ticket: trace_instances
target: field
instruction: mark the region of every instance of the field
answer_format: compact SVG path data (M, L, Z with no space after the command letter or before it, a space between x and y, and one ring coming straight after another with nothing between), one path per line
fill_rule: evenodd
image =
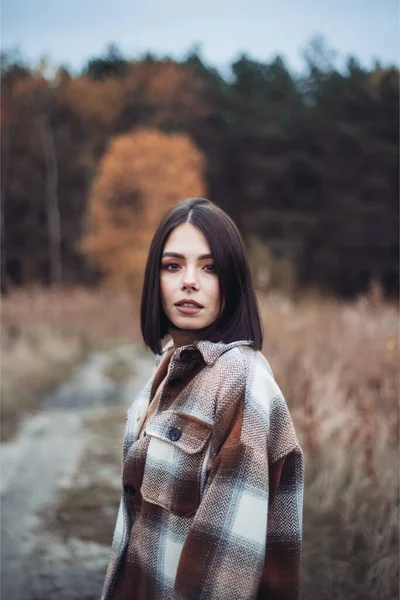
M399 576L399 405L399 316L397 306L385 303L375 288L368 295L346 305L338 301L307 298L294 302L278 294L259 295L265 334L264 352L288 403L305 456L305 485L303 527L303 599L389 600L397 597ZM95 349L105 348L140 339L138 323L138 305L127 296L78 290L45 292L38 290L11 295L2 301L2 440L11 439L17 430L20 417L39 409L43 394L61 381L68 378L73 368ZM86 520L84 526L79 526L86 499L72 488L65 491L52 515L64 516L58 522L58 527L65 523L63 535L92 539L106 546L110 543L114 517L112 513L107 531L102 530L100 537ZM113 414L118 428L121 420L120 410L110 411L105 428L103 418L87 421L93 432L118 438L113 423ZM108 455L99 457L118 471L120 451L116 443L111 443ZM90 513L94 524L101 515L101 506L93 504ZM106 489L98 497L111 501ZM110 495L116 511L117 495Z
M138 338L138 303L127 295L109 293L105 291L93 292L79 289L42 291L38 288L30 291L19 291L1 300L1 372L2 376L1 397L1 428L2 442L14 436L20 417L24 414L35 411L39 405L44 394L69 376L73 368L82 362L90 352L129 342Z
M263 305L263 320L266 332L266 354L287 400L305 456L304 534L303 541L303 596L305 600L313 599L390 600L398 597L399 559L398 519L399 515L399 344L397 309L384 304L376 292L351 305L344 305L334 301L295 307L282 301L266 301Z

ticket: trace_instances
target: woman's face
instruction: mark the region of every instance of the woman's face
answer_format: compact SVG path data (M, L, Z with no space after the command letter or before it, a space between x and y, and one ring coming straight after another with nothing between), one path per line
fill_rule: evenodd
M161 260L160 277L161 298L164 311L169 320L179 329L193 330L205 328L212 324L219 314L220 300L219 283L209 245L205 237L199 229L188 222L174 228L165 242ZM184 299L198 302L202 308L193 308L176 305Z

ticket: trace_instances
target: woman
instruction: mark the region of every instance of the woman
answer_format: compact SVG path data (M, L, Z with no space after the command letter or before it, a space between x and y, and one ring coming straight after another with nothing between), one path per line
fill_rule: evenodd
M163 219L152 240L145 273L141 309L141 330L146 345L157 355L155 372L128 414L123 455L123 492L103 594L103 600L215 600L290 599L299 598L303 491L303 456L285 400L262 353L262 329L244 246L237 228L227 214L207 199L191 198L173 206ZM161 341L168 333L171 339L162 350Z

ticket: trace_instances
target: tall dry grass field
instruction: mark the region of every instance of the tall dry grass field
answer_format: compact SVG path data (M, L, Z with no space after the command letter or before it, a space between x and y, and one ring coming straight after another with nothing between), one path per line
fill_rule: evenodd
M377 294L373 292L368 296L348 305L333 301L295 306L283 299L271 297L261 300L265 337L264 351L271 364L276 378L287 400L305 456L305 476L303 548L303 600L310 600L393 600L399 597L399 333L398 309L382 302Z
M305 478L303 528L303 600L390 600L398 597L399 560L399 513L399 324L397 307L386 304L375 293L350 304L328 301L292 302L278 295L259 296L265 334L264 353L268 359L289 406L305 456ZM139 338L138 306L127 296L76 290L60 292L17 293L2 301L2 412L6 432L16 422L20 413L37 405L43 389L67 377L71 367L80 361L90 350ZM120 450L113 455L116 470L120 468ZM94 519L99 523L100 513Z
M5 441L15 434L21 416L37 409L45 393L68 378L73 368L83 361L91 351L98 350L135 340L139 336L138 315L139 301L127 294L77 289L49 290L34 289L17 291L3 298L1 302L1 440Z

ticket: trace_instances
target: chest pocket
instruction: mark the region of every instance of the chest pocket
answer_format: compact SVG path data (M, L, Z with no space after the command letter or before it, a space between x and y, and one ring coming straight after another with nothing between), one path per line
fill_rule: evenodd
M150 438L147 454L141 490L142 497L145 501L161 506L174 513L183 516L192 516L196 511L199 504L202 467L204 462L208 444L212 431L211 425L185 414L171 411L167 411L155 416L147 426L146 433Z

